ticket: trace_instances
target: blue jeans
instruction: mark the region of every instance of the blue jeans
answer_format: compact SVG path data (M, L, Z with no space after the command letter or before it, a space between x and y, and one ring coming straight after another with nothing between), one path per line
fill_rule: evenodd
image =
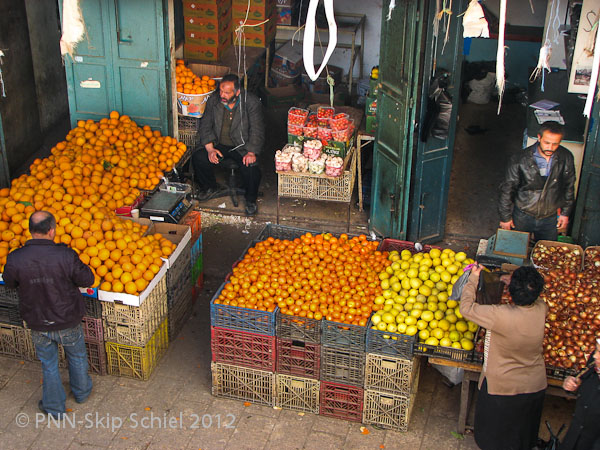
M63 330L43 332L32 330L32 338L38 357L42 363L43 381L43 391L42 404L44 409L55 417L65 413L65 405L66 397L59 372L58 359L58 344L62 344L68 361L69 377L71 390L77 402L84 402L92 391L92 380L88 373L88 361L82 326L78 326Z
M557 219L556 215L541 219L537 219L533 216L527 214L515 207L513 213L513 220L516 230L519 231L534 233L534 241L545 240L556 241L558 236L557 227Z

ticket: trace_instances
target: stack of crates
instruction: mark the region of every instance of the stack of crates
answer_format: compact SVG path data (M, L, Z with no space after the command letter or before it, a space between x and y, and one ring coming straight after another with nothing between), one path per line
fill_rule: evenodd
M106 375L107 371L107 362L104 337L104 330L102 318L102 307L101 303L98 299L88 295L82 294L86 303L86 314L83 318L82 324L88 357L89 372L101 375Z
M28 360L31 356L32 348L30 333L23 325L20 315L18 307L19 298L16 290L7 288L5 285L0 285L0 355L5 356Z
M358 422L362 422L363 412L365 353L366 327L329 321L322 319L321 352L321 367L320 414L341 419Z
M192 241L188 241L184 248L175 261L169 268L167 272L167 301L169 336L169 340L173 341L176 336L183 327L191 313L193 307L190 264Z
M276 319L277 325L276 330L277 336L276 397L275 406L287 409L318 414L320 407L319 401L321 384L320 379L321 348L320 341L320 321L303 317L294 317L278 313Z
M214 296L210 306L211 310L212 392L214 396L236 399L274 407L275 393L276 342L275 333L275 312L269 312L213 303L224 287L225 282Z
M167 349L169 341L168 332L167 300L166 275L159 272L160 280L139 306L128 306L116 301L102 301L102 314L107 361L108 374L147 380Z
M202 238L201 215L200 211L190 211L180 224L190 226L191 236L190 244L191 246L191 255L190 259L191 267L191 278L190 282L192 287L192 298L194 303L203 287L204 278L203 277L203 245Z
M276 8L277 4L276 0L232 0L231 13L233 25L233 39L234 45L240 45L240 39L243 39L242 45L249 47L267 47L275 38L278 12ZM245 22L246 26L243 29L243 34L236 34L236 27Z
M231 14L231 0L183 0L183 8L185 40L184 45L184 58L207 61L213 61L221 59L223 53L231 44L232 31Z
M398 431L407 431L408 425L418 386L420 364L418 358L413 357L414 347L414 338L408 336L372 329L370 322L367 332L366 347L365 382L363 422Z

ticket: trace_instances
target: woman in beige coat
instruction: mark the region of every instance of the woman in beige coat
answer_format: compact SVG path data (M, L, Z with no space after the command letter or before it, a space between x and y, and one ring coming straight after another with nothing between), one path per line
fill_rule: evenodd
M514 304L482 305L475 303L477 285L482 265L472 269L468 282L463 289L460 305L460 312L466 318L487 329L485 344L483 369L479 381L479 391L475 414L475 441L482 450L530 450L536 443L547 381L542 349L547 305L538 297L543 289L544 281L540 274L532 267L520 267L512 274L509 289Z

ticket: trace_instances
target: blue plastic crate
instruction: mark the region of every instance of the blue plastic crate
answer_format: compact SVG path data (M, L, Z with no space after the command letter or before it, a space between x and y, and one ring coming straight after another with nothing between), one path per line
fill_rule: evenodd
M333 347L343 349L352 349L358 352L364 352L366 347L366 334L367 328L363 326L342 323L325 320L323 318L322 323L321 344L324 346Z
M366 349L367 353L372 353L381 354L410 359L413 355L416 336L412 336L384 331L376 330L371 328L372 324L370 319L368 326L366 338Z
M212 298L210 306L211 316L211 326L216 327L223 328L265 335L274 336L276 331L276 317L278 308L271 312L220 304L213 303L218 297L226 284L227 283L223 283Z

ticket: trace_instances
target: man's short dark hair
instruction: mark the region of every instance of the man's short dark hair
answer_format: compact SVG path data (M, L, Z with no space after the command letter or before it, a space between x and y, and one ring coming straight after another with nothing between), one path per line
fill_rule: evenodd
M532 304L540 295L544 287L544 279L535 268L524 266L516 269L512 275L510 284L508 289L512 297L513 302L517 305L522 306L526 306Z
M54 217L50 212L46 211L35 211L31 216L29 220L29 230L32 235L35 234L45 235L49 233L50 230L56 228L56 221Z
M560 123L553 121L547 121L542 124L539 129L538 134L539 136L543 136L544 132L548 131L549 132L553 134L559 134L564 137L564 128Z
M235 91L239 90L240 88L240 82L239 77L235 74L228 74L223 76L220 83L227 82L233 82Z

